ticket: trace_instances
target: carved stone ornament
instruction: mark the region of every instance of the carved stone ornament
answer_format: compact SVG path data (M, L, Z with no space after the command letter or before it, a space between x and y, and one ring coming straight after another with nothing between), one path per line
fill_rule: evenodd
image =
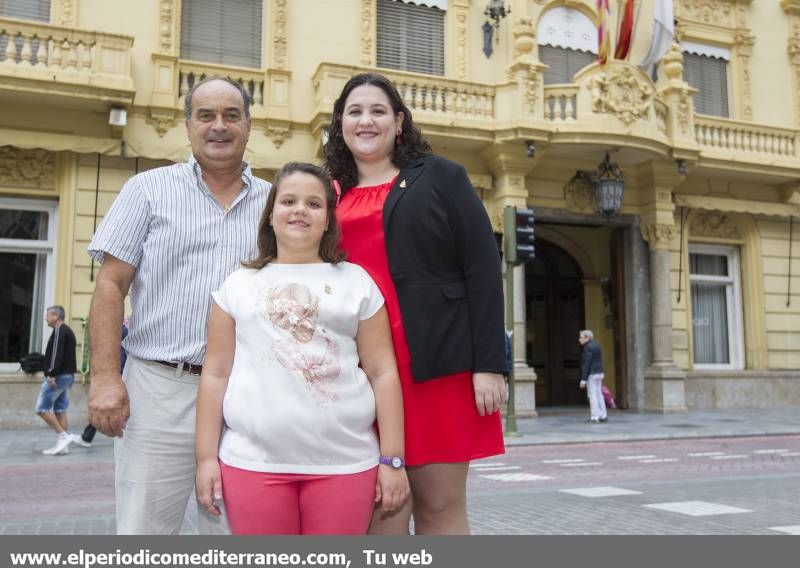
M462 8L456 8L456 49L458 78L462 80L466 80L468 76L468 56L469 52L468 43L468 20L469 18L468 9Z
M174 42L173 34L175 13L175 0L161 0L159 11L159 47L160 53L169 55L173 54Z
M362 0L361 7L361 64L369 66L374 64L373 52L374 20L374 8L375 0Z
M76 20L76 6L77 0L60 0L60 15L58 19L58 25L65 27L75 27L77 23Z
M692 109L692 102L687 89L683 88L681 91L677 107L677 117L681 130L682 134L687 134L688 132Z
M152 113L145 119L148 124L152 125L160 137L164 137L168 131L177 125L177 120L174 115L170 113L166 114Z
M273 39L273 66L277 69L285 69L287 65L287 46L288 42L287 25L287 17L286 0L276 0L274 4Z
M577 175L570 179L564 187L566 205L569 210L582 213L591 213L595 212L595 206L593 186L589 179Z
M695 236L701 236L731 239L742 239L741 234L737 225L726 215L720 212L713 211L702 212L694 216L690 224L690 233Z
M529 112L533 113L535 112L538 95L539 74L536 72L535 68L529 68L525 79L524 88L524 95L525 103L527 104Z
M0 186L7 186L44 189L51 189L54 185L54 156L52 152L39 149L29 150L16 148L11 146L0 146Z
M611 74L601 73L592 77L588 83L592 96L593 112L598 113L612 113L627 125L646 116L654 95L654 89L639 79L629 67L622 67L609 72Z
M680 20L690 20L696 22L708 24L715 24L724 27L731 27L735 26L736 20L736 14L734 10L735 0L678 0L675 4L675 15Z
M280 148L282 146L286 139L290 138L292 134L290 127L282 126L267 126L265 129L266 136L270 138L276 148Z
M665 249L668 248L670 242L675 236L677 230L675 225L651 223L653 224L640 225L640 229L644 240L648 242L651 248Z

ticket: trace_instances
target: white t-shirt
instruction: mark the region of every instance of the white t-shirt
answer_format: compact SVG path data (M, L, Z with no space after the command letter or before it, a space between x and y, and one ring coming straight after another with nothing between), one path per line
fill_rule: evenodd
M343 474L364 471L378 465L379 449L374 424L376 414L374 394L365 373L360 369L355 339L359 322L373 316L383 304L383 298L376 285L363 269L351 263L344 262L337 264L270 264L260 270L240 269L229 276L213 297L218 306L236 321L235 356L223 404L225 427L218 456L227 465L252 471L307 474Z

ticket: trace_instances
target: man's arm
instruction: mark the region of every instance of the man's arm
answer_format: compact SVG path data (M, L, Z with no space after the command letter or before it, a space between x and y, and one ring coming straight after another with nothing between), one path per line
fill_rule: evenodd
M124 306L124 299L131 285L135 272L135 267L106 253L97 278L90 311L90 341L91 385L89 397L89 415L91 423L103 433L111 437L122 436L122 430L129 416L129 407L127 391L122 381L120 371L120 345Z

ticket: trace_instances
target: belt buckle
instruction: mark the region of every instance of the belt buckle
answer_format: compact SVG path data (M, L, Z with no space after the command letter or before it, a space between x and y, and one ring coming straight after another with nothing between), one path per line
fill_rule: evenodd
M177 363L176 368L174 375L176 378L180 378L182 376L185 363L182 361Z

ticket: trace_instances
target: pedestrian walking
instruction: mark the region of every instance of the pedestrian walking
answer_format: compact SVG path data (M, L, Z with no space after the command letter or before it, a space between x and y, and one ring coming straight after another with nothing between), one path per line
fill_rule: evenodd
M607 411L602 388L602 384L604 377L601 348L598 343L594 341L594 336L592 330L581 330L578 340L582 347L581 362L581 379L579 385L581 389L586 389L590 405L590 423L607 423Z
M239 83L223 77L208 77L195 83L184 98L185 125L192 152L188 162L150 170L132 177L121 190L88 247L90 255L101 264L91 305L90 326L91 365L90 420L102 433L115 438L115 481L117 530L119 534L178 534L195 484L195 400L204 358L211 294L240 263L255 256L257 228L270 185L254 176L243 158L250 131L250 95ZM122 378L120 374L120 335L125 297L129 292L132 309L124 347L128 355ZM224 517L212 517L198 506L200 533L228 532Z
M209 342L197 402L198 501L214 516L220 512L213 500L223 498L233 534L366 534L375 501L386 512L399 508L408 496L408 482L404 466L402 397L383 297L364 269L345 261L339 246L339 229L334 214L336 199L329 176L316 165L290 162L275 175L275 184L259 225L259 256L231 275L214 295L208 331ZM376 417L380 441L375 430Z

